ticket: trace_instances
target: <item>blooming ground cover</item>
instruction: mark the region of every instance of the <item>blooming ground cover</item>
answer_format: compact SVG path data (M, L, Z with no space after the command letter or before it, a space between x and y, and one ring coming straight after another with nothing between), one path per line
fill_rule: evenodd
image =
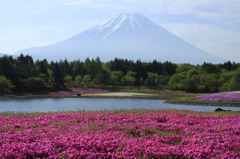
M231 101L240 102L240 94L235 92L225 92L221 93L217 93L206 95L200 96L196 96L196 100L199 101L215 101L219 102L224 101Z
M71 88L65 91L61 91L51 92L43 93L44 95L48 94L46 95L55 96L68 96L80 94L82 95L85 94L101 94L110 93L107 91L102 89L86 88L88 89L75 88ZM30 93L26 93L28 94L23 94L27 96L32 96L36 94ZM9 95L12 96L14 95Z
M174 110L143 110L139 111L112 111L90 112L54 113L32 114L5 114L0 116L0 158L236 158L240 157L240 115L225 115L205 113L200 114L195 112Z
M72 96L80 94L82 95L87 94L101 94L110 93L106 90L100 89L89 88L85 89L77 88L70 88L70 89L63 91L48 92L36 93L26 93L23 95L28 96L32 96L45 95L54 96L52 97L57 96ZM9 94L11 95L7 95L10 97L14 97L16 95Z
M85 89L74 88L70 88L70 90L68 91L63 91L53 92L49 92L49 94L54 96L55 95L61 95L66 96L70 95L85 94L101 94L108 93L108 91L101 89L95 89L91 88Z

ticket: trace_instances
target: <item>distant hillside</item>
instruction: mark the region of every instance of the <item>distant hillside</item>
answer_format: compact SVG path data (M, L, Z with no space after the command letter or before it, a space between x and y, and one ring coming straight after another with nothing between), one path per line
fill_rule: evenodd
M0 53L0 57L5 56L3 55L12 56L14 58L18 57L18 55L16 54L12 55L8 54Z

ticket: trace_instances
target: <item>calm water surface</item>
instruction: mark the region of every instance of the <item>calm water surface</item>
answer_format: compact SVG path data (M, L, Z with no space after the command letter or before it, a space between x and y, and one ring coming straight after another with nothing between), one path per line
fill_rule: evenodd
M223 109L229 109L233 111L240 111L239 107L205 106L182 105L168 104L164 103L164 100L137 99L129 99L107 98L46 98L42 99L16 99L0 100L0 112L48 112L71 111L77 111L82 110L89 111L110 110L133 109L181 109L197 111L201 111L210 112L214 110L219 107Z

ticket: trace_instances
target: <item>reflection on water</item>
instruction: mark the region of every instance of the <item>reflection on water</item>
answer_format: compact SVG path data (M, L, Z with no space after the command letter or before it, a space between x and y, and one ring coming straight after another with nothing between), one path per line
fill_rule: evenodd
M82 110L89 111L110 110L133 109L181 109L197 111L201 111L210 112L214 110L219 107L223 109L226 109L234 111L240 111L239 107L207 106L180 105L170 104L164 103L164 100L137 99L130 99L108 98L45 98L41 99L18 99L0 100L0 112L48 112L71 111L75 111Z

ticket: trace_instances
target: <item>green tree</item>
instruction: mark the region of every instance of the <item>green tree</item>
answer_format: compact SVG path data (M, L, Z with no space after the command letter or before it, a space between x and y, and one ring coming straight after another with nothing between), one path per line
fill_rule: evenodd
M69 75L65 75L64 80L65 81L64 86L67 88L72 88L74 83L73 84L72 77Z
M93 78L91 79L95 79L98 74L102 69L102 65L99 57L95 58L97 59L92 59L91 62L89 58L86 59L85 62L84 66L87 71L87 75L88 74Z
M7 57L9 56L4 56L0 58L0 75L5 76L5 77L13 82L13 84L17 84L16 83L18 79L16 76L16 73L14 68L15 62L11 56Z
M84 69L86 70L86 74L90 75L91 73L91 69L90 68L91 62L89 58L86 58L84 64Z
M222 74L221 72L220 77L218 80L219 85L220 89L220 91L231 91L230 87L230 83L233 82L232 79L236 73L236 71L229 71L225 69L223 69L221 70Z
M61 73L62 71L64 75L65 74L71 75L72 74L72 70L71 70L69 62L68 62L66 58L63 62L61 59L58 63L59 69L60 67Z
M171 89L178 90L184 90L185 88L186 80L186 76L184 72L183 72L181 73L180 73L172 75L168 83L168 85L169 85Z
M83 86L87 88L90 86L91 78L91 76L89 75L84 75L82 82Z
M164 64L163 62L163 74L166 75L172 75L176 73L176 68L177 68L176 64L174 64L168 61L167 60Z
M94 72L95 76L103 69L102 64L102 63L99 57L97 56L96 60L95 58L94 68L95 68Z
M44 59L44 60L39 62L39 72L43 74L48 74L48 63L46 59Z
M208 92L212 93L213 92L217 92L218 90L218 79L216 74L202 74L201 77L201 82L204 86L205 87L205 91L203 92Z
M120 85L121 81L121 80L123 77L123 72L119 71L112 71L111 74L111 84L114 85Z
M148 76L145 82L148 88L156 88L156 86L157 86L159 81L158 80L158 74L150 72L146 73L148 74Z
M0 95L2 95L6 93L11 93L13 88L15 87L10 80L9 80L4 76L0 76Z
M135 74L136 80L136 84L139 85L140 85L140 79L142 78L144 81L147 77L147 73L145 67L143 66L141 61L139 60L137 60L135 65L135 69L136 75Z
M214 73L215 74L219 74L220 72L220 67L211 63L207 63L205 62L201 65L200 69L201 73L205 73L210 74Z
M111 71L119 71L123 72L124 75L126 75L128 71L133 71L135 67L134 62L130 60L130 61L126 59L124 60L125 59L121 59L115 58L114 61L110 61L108 65L108 67L110 70Z
M222 68L224 68L228 70L228 71L232 70L232 64L229 60L228 62L225 62L222 66Z
M19 91L24 92L27 80L31 77L37 77L39 74L39 72L37 68L34 64L32 57L28 55L24 56L22 53L16 60L15 71L17 78L18 76L16 83L16 89Z
M77 75L75 78L75 86L79 88L83 87L82 86L81 82L82 84L82 76L81 75Z
M64 85L64 81L65 83L64 79L64 75L62 71L61 73L60 67L59 69L58 63L55 63L54 65L53 72L52 76L54 81L53 82L54 87L57 88L62 88Z
M26 80L25 86L25 90L28 91L35 91L33 92L37 91L41 91L46 89L46 85L44 80L39 77L30 77L30 78Z
M130 85L134 86L134 84L136 81L135 77L136 73L131 71L130 70L124 78L125 78L125 84L126 82L129 86Z
M108 71L104 69L103 69L98 73L97 78L97 83L102 85L106 85L110 84L110 79L111 81L110 75Z
M192 78L193 75L197 75L198 74L197 70L193 68L194 69L188 70L187 74L186 85L185 90L188 92L195 92L199 91L195 89L197 89L196 83L197 84L195 81L197 76L195 76Z
M235 91L240 90L240 71L237 71L231 79L229 80L228 85L228 91Z
M164 70L163 66L164 65L156 60L153 60L153 62L147 64L146 71L149 72L160 74L161 74L164 72L163 68Z
M186 91L189 92L193 92L195 93L200 92L204 92L205 90L205 86L201 83L200 78L201 80L201 75L197 74L193 74L192 76L189 76L187 83Z
M79 62L81 61L79 60L72 62L74 63L73 70L73 79L75 79L75 77L79 75L84 76L86 72L85 68L84 67L84 63L83 62Z
M48 63L46 59L42 60L44 61L39 61L39 65L38 63L39 67L39 74L40 72L39 76L42 78L40 79L43 79L45 83L48 83L50 76L48 72Z
M185 64L187 63L178 65L176 71L177 73L186 72L190 71L191 69L195 69L193 68L195 67L189 64Z
M163 89L167 88L168 80L169 82L170 78L169 76L159 75L158 78L159 87L158 85L159 89Z

